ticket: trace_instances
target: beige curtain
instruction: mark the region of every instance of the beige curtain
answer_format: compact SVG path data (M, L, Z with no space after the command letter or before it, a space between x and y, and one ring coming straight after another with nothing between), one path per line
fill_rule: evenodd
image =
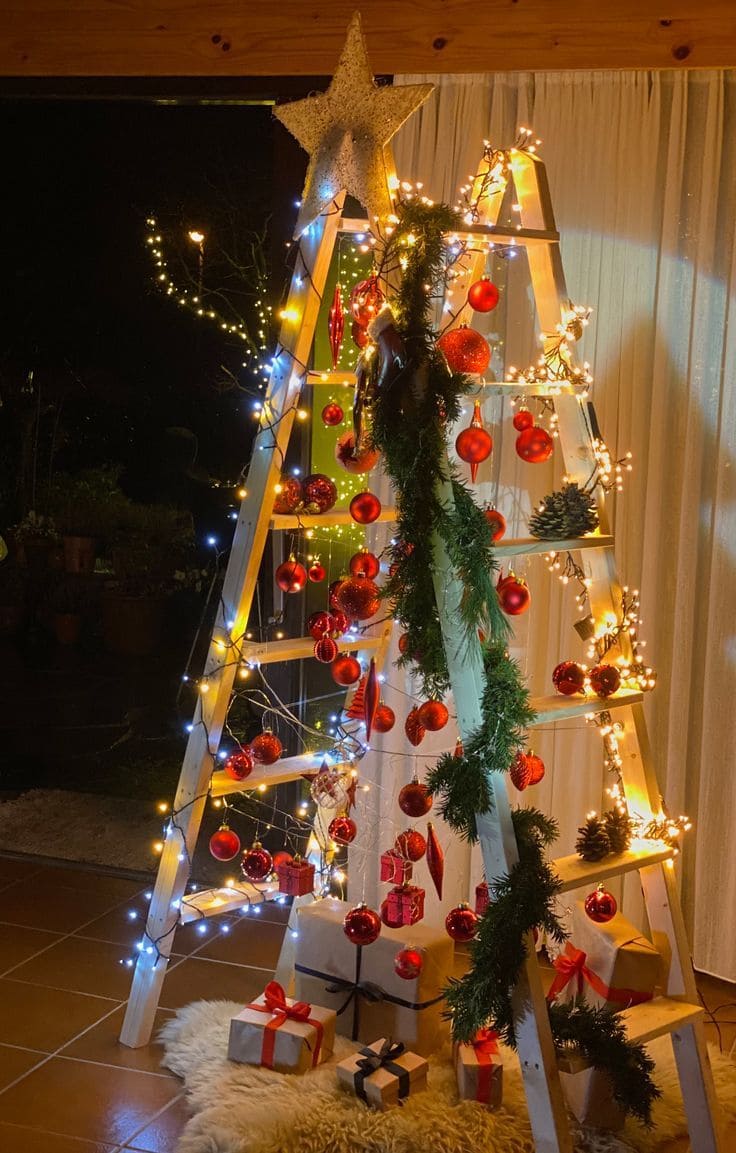
M736 307L732 298L736 193L736 76L729 72L617 73L399 77L397 83L432 80L438 91L395 139L400 178L423 182L428 195L454 202L460 185L475 171L484 138L503 146L513 141L518 125L530 125L543 142L571 298L596 310L579 352L594 367L594 399L605 438L613 450L634 452L634 469L614 507L617 559L624 583L641 588L643 631L660 683L646 704L660 781L670 811L688 813L696 820L682 860L683 899L697 967L736 981L736 783L736 767L729 725L736 709L735 673L736 541ZM589 808L601 808L604 783L598 734L574 724L540 736L539 747L551 770L529 799L557 816L561 826L559 853L571 852L576 826ZM584 656L572 625L577 613L571 590L562 590L538 557L521 567L532 588L533 610L518 622L517 643L534 693L550 692L550 671L561 658ZM510 532L522 533L530 506L559 480L559 465L527 466L516 459L504 402L488 402L483 415L497 438L493 461L481 474L480 497L494 500L509 518ZM504 290L502 304L490 319L489 334L495 341L494 368L531 361L535 335L524 256L494 263L491 273ZM365 768L382 794L384 821L396 823L395 791L411 770L403 757L393 764L383 756ZM478 862L469 872L467 851L452 848L449 896L461 896L478 877ZM371 845L383 848L390 828L380 820Z

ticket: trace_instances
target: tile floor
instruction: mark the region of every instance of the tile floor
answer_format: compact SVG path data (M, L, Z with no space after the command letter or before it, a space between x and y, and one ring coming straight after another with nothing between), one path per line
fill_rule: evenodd
M173 1153L187 1114L180 1080L160 1067L161 1049L155 1043L136 1051L120 1045L118 1039L131 972L120 964L140 934L141 921L129 919L129 909L145 914L147 885L85 869L0 858L0 1152L7 1153ZM264 906L257 935L245 920L224 936L212 921L204 938L190 926L177 931L156 1024L190 1001L213 996L243 1001L259 993L270 978L278 956L287 910L278 906ZM704 977L699 984L709 1008L736 1001L736 988ZM736 1024L722 1026L723 1047L727 1052L736 1035ZM673 1142L661 1153L686 1153L688 1141ZM736 1023L736 1006L719 1017Z

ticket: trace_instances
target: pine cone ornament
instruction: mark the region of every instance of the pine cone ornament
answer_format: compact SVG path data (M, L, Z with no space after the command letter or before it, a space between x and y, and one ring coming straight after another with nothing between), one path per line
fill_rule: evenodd
M578 835L575 845L576 852L584 860L594 862L601 860L610 853L611 849L609 838L604 822L596 815L590 815L586 820L585 824L578 829Z
M604 814L605 831L608 837L611 853L619 854L627 851L631 842L631 823L628 813L615 807Z
M581 489L576 483L572 482L545 497L536 513L530 518L529 529L532 535L541 539L562 539L578 537L593 531L598 526L598 515L595 501L591 494Z

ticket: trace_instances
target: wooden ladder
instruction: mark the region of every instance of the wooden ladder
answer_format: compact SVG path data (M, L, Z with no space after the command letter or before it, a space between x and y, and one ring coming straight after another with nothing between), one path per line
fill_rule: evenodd
M243 882L184 896L206 799L294 780L321 762L321 754L288 757L238 783L213 768L238 664L304 659L313 655L310 637L258 644L243 641L268 531L350 523L345 511L314 518L273 516L274 493L303 385L353 385L353 374L306 371L324 287L338 232L368 232L368 221L342 219L342 198L301 235L293 277L253 455L246 496L241 507L204 673L209 690L198 699L173 809L178 815L166 836L150 910L121 1035L122 1042L135 1047L148 1043L176 925L275 897L276 885L253 886ZM659 841L595 863L583 861L575 854L552 862L566 892L635 870L640 875L650 926L669 949L666 994L622 1013L630 1039L646 1042L663 1033L671 1034L687 1116L693 1153L724 1153L700 1008L673 872L673 850ZM508 155L521 221L517 228L497 227L505 186L483 183L490 167L484 158L475 180L477 217L456 235L470 245L472 254L463 277L453 283L457 298L484 271L489 241L526 247L539 321L545 333L554 334L569 307L545 167L536 155L512 148ZM519 1055L537 1153L572 1153L572 1143L536 953L530 938L524 970L514 994ZM615 711L626 801L641 816L661 814L660 796L650 754L640 692L626 690L604 700L549 696L532 700L537 725ZM461 588L439 537L434 540L436 593L460 734L466 741L480 727L483 674L480 644L467 646L459 619ZM574 549L589 580L590 608L595 621L620 616L622 600L604 497L598 490L599 527L595 535L553 543L529 537L496 543L497 558ZM587 482L596 469L593 431L585 400L565 381L531 385L505 381L481 386L483 395L553 395L566 473L571 480ZM476 818L486 877L506 875L518 859L505 774L492 774L493 810ZM385 622L378 635L343 639L342 646L385 661L392 626ZM454 325L473 319L467 305L454 316ZM288 943L278 970L284 978L290 961ZM629 657L628 637L622 637L620 652ZM448 506L453 499L449 486L441 495ZM325 821L315 833L324 846ZM394 518L389 508L381 519Z

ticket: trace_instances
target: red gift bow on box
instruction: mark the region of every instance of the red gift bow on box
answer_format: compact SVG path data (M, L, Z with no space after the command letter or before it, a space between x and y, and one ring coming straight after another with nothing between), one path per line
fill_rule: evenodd
M498 1034L486 1028L479 1030L472 1042L479 1068L476 1095L476 1101L483 1103L489 1102L493 1071L492 1057L500 1052L497 1041Z
M317 1066L323 1037L323 1024L310 1016L313 1006L304 1002L296 1002L292 1005L288 1004L283 987L276 980L268 983L264 991L265 1005L260 1005L253 1003L246 1006L250 1009L272 1015L273 1019L265 1023L262 1048L261 1065L273 1069L274 1065L275 1037L276 1031L288 1020L298 1021L314 1026L317 1036L313 1053L312 1066Z
M654 993L645 993L634 990L607 986L585 963L587 954L567 941L564 953L559 955L553 963L557 973L547 995L547 1000L551 1002L573 979L577 979L577 995L581 996L585 981L597 993L606 1000L628 1006L639 1004L652 999Z

